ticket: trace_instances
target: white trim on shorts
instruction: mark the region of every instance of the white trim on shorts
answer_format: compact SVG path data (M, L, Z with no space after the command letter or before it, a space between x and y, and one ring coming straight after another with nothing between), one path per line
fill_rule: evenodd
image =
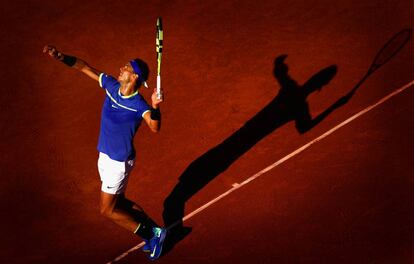
M98 169L102 183L101 190L106 193L113 194L120 194L125 192L127 186L129 175L132 170L134 166L135 160L130 160L122 162L111 159L107 154L100 152L98 160Z

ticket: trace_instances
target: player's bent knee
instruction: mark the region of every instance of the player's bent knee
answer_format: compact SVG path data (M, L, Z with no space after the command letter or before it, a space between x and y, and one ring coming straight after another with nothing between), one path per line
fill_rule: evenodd
M100 214L105 217L108 218L112 218L113 213L113 209L108 207L101 207L100 210Z
M112 218L114 211L118 198L118 196L116 195L111 194L103 192L101 192L100 205L100 214L108 218Z

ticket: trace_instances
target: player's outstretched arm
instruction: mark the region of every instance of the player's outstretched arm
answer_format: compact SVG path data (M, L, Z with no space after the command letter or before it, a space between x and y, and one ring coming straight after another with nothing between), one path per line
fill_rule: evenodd
M56 60L62 62L68 66L76 69L82 72L91 78L97 81L99 81L99 75L102 72L88 65L86 62L79 58L65 54L57 50L54 46L50 45L46 45L43 50L44 53L46 53Z

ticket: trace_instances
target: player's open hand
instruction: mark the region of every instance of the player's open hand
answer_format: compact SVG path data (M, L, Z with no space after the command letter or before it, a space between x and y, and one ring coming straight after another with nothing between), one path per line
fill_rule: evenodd
M158 98L156 89L155 87L153 93L151 97L152 101L152 105L154 108L158 106L159 104L163 102L164 98L162 89L161 91L161 97L160 99Z
M46 45L43 49L43 53L47 53L52 57L57 60L61 60L62 56L62 53L57 50L56 47L55 47L51 45Z

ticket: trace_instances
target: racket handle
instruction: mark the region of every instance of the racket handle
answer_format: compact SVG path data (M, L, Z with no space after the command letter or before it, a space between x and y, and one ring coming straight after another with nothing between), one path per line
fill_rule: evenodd
M159 75L157 75L157 84L156 89L157 97L158 99L162 99L161 86L161 76Z

